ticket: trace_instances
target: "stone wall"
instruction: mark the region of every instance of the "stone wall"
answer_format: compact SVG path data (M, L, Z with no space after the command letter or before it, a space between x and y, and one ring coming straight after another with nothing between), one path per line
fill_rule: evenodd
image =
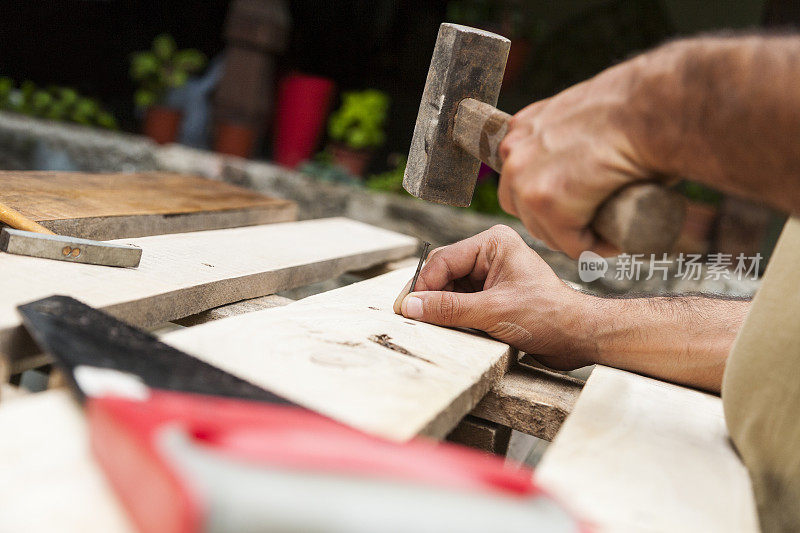
M530 238L520 223L512 218L488 216L456 208L432 204L407 196L376 192L341 184L319 182L308 176L265 162L241 159L178 145L158 145L143 136L94 129L81 126L45 121L8 113L0 113L0 170L65 170L89 172L135 172L155 170L191 173L248 187L276 196L291 199L298 203L300 219L336 216L344 216L408 234L430 242L437 246L466 238L499 223L507 224L517 230L563 279L577 284L586 290L603 294L620 294L633 292L652 293L695 291L742 295L753 294L756 282L703 279L684 282L671 277L665 282L655 277L649 281L619 281L607 276L588 285L579 282L576 262Z

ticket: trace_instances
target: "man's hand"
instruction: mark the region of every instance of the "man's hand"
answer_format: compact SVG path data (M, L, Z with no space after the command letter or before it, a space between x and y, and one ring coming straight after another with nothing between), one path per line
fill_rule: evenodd
M583 250L591 250L602 255L612 255L619 251L595 235L589 226L599 206L618 189L635 181L654 177L639 160L628 139L625 123L630 111L629 95L638 70L638 63L632 60L546 100L532 104L513 116L509 124L509 132L500 145L500 153L504 160L498 192L500 204L505 211L520 218L532 235L544 241L549 247L563 251L575 259Z
M550 368L565 370L596 363L612 366L695 387L719 392L727 355L749 307L749 302L691 296L618 299L596 297L573 290L560 280L549 267L510 227L496 226L473 237L433 251L421 272L414 291L395 303L395 311L409 318L444 326L478 329L531 355Z
M440 325L478 329L521 350L542 357L548 366L560 369L577 368L591 363L582 334L586 330L584 311L590 297L570 288L559 279L545 262L510 227L499 225L475 236L452 245L434 250L422 270L414 291L396 304L395 310L407 317Z
M498 192L500 204L507 212L520 218L532 235L576 258L585 249L608 255L616 251L591 232L589 225L599 206L620 188L637 180L689 179L793 213L800 213L800 152L796 148L800 122L800 70L795 65L800 49L800 39L795 35L780 36L714 37L675 41L618 65L551 98L530 105L511 118L508 134L499 147L504 160Z

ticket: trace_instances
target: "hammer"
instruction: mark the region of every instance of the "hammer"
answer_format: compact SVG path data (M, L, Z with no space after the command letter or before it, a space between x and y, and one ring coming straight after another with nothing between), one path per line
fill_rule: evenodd
M509 115L495 108L498 98L510 44L509 40L499 35L474 28L444 22L440 27L420 106L403 181L404 188L414 196L433 202L465 207L471 202L481 160L495 170L500 172L503 162L497 148L508 130ZM599 207L591 224L592 229L602 238L625 253L658 253L670 251L680 231L684 215L684 203L677 193L655 183L645 182L626 186L617 191Z
M4 228L0 231L0 250L14 254L80 263L122 267L138 267L143 250L136 247L91 240L60 236L8 206L0 203L0 221L16 229Z

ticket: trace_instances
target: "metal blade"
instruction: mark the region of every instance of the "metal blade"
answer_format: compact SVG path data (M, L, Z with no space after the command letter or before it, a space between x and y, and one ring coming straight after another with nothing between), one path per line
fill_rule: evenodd
M114 370L136 376L148 387L168 390L278 403L292 404L289 401L161 342L154 336L122 322L73 298L65 296L52 296L18 307L25 326L39 346L53 357L58 365L63 368L76 391L83 397L88 393L79 387L74 374L76 368L83 366Z

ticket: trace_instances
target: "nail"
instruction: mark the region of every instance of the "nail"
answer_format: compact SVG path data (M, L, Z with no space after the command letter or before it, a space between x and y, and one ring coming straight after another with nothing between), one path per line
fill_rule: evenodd
M423 314L423 303L421 299L417 297L413 296L409 296L404 299L403 305L404 315L408 318L417 319L422 318Z

